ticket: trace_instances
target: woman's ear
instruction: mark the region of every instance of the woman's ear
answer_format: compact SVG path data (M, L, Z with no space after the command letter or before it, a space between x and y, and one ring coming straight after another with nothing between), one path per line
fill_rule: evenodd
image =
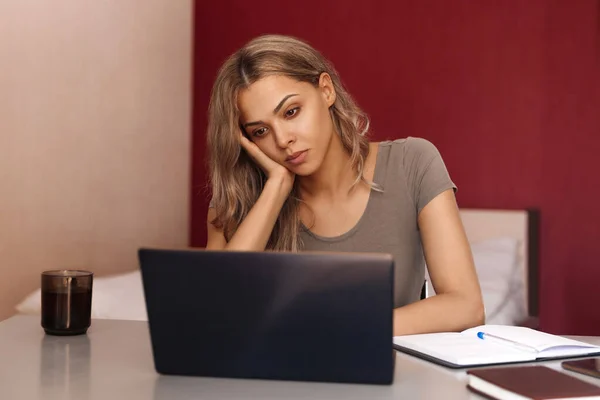
M322 72L319 78L319 87L326 103L329 108L335 103L336 98L336 94L334 86L331 77L327 72Z

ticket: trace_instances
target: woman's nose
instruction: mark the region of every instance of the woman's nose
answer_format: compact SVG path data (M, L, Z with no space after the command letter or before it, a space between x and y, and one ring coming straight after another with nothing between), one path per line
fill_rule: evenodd
M284 149L290 146L296 140L294 135L292 133L281 129L277 131L275 135L277 144L280 148Z

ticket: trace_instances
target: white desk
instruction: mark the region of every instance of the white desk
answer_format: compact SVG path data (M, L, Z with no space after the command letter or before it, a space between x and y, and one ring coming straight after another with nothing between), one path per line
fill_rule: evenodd
M234 379L160 376L154 370L147 322L108 320L93 320L87 335L68 337L46 336L37 317L16 316L0 323L0 399L12 400L93 399L106 400L111 399L145 400L154 399L306 399L411 399L481 399L465 388L465 371L454 371L399 353L396 362L394 385L384 386ZM600 338L581 337L577 339L600 344ZM600 379L582 377L587 381L600 385ZM558 361L547 364L560 370Z

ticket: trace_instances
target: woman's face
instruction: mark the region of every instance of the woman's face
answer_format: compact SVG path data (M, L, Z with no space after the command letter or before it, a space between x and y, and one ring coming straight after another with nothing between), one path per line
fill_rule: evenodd
M238 107L241 113L240 122L248 138L252 141L269 157L298 175L309 176L319 169L328 150L334 131L333 123L328 109L335 102L335 91L329 75L325 73L320 76L318 88L307 82L300 82L289 77L276 75L262 78L240 92L238 98Z

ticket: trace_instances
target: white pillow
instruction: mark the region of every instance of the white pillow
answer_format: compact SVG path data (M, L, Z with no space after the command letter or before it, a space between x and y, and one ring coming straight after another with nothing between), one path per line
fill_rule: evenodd
M147 316L140 270L136 270L128 273L97 278L95 277L93 281L91 318L95 319L117 319L147 321ZM41 290L37 289L16 306L16 310L20 313L27 314L39 315L41 311Z
M481 288L486 315L486 324L514 325L526 319L524 272L520 270L518 255L519 240L507 237L489 239L471 243L471 248L476 270ZM434 289L427 274L429 295L435 295Z

